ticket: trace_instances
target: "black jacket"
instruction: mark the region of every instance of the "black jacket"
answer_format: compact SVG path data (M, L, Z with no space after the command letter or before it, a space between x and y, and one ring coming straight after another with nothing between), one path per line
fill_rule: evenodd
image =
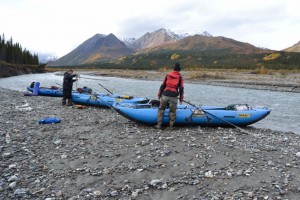
M67 72L64 73L63 84L63 89L66 90L72 90L73 85L73 81L74 82L77 81L72 79L78 75L74 74L70 74Z

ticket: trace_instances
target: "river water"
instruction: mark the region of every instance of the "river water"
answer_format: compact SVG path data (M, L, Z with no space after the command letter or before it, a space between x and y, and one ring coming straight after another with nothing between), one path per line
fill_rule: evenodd
M267 107L272 110L269 116L253 125L254 127L261 128L266 128L279 131L292 132L300 134L300 93L281 92L264 90L259 90L206 85L198 84L185 83L185 100L197 105L203 105L226 106L232 104L247 104L253 107ZM108 93L105 89L98 84L99 83L111 92L126 95L131 95L141 97L147 97L150 99L156 99L158 90L161 83L160 81L151 81L130 79L111 77L92 76L84 75L85 79L80 77L79 81L74 83L74 89L80 87L86 86L91 88L95 91L103 93ZM31 74L4 78L0 78L0 87L21 91L26 91L26 87L30 85L33 81L41 83L41 87L60 86L62 83L62 76L51 73L47 73L43 74ZM60 99L56 103L61 104Z

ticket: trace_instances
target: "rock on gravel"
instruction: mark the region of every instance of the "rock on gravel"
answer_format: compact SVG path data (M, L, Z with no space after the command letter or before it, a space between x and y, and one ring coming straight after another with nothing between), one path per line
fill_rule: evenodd
M122 117L110 109L88 107L84 109L62 107L60 98L37 96L33 97L23 96L21 92L2 89L1 95L0 114L0 199L133 199L300 199L300 176L299 164L300 141L299 135L263 129L247 128L249 134L245 134L237 129L226 128L180 127L171 132L167 130L158 131L152 127L137 124ZM38 120L47 117L56 117L62 119L61 123L55 124L37 124Z

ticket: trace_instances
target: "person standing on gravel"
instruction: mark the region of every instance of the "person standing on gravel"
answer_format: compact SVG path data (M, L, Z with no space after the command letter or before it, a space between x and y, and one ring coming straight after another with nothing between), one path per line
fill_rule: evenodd
M63 84L63 94L62 105L73 106L73 104L71 98L72 94L73 82L77 81L78 79L79 78L73 79L73 78L78 76L77 74L73 74L73 70L71 69L68 70L68 71L64 73Z
M163 80L158 93L158 98L160 101L160 105L158 110L157 119L157 123L156 127L157 129L161 129L162 127L163 115L168 104L169 106L169 112L170 120L169 127L171 131L172 129L173 131L175 122L176 116L176 112L178 99L178 95L179 97L180 105L183 101L184 95L184 82L182 77L180 73L181 69L180 64L176 63L174 67L174 71L171 72L166 75Z

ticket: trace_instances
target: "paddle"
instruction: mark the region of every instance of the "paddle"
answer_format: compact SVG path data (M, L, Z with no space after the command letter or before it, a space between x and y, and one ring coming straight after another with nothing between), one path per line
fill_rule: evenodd
M102 84L98 83L98 84L111 94L114 94L102 85Z
M63 89L63 85L59 83L55 83L58 85L62 87L62 88L59 89ZM74 91L76 90L71 90Z
M251 133L243 129L238 126L235 125L230 122L216 116L207 111L200 108L196 106L196 105L184 100L182 101L184 102L196 108L197 108L201 109L204 113L208 114L226 123L236 128L245 133L250 134L251 134Z

